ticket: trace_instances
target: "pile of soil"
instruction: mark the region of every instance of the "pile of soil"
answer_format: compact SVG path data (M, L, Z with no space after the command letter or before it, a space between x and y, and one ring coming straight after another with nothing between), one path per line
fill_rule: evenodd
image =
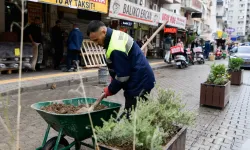
M83 107L88 107L84 104L77 106L62 104L51 104L51 105L43 107L40 109L48 112L50 112L60 114L76 114L78 110L79 110ZM108 107L103 105L99 105L95 107L94 111L102 110L108 108ZM91 106L90 104L89 108Z

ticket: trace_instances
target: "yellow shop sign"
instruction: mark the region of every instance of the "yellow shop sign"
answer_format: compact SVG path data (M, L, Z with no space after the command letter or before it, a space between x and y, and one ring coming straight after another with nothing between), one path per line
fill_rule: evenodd
M39 2L41 2L51 4L62 6L74 8L78 9L82 9L92 11L96 11L104 13L107 13L108 11L108 0L39 0Z

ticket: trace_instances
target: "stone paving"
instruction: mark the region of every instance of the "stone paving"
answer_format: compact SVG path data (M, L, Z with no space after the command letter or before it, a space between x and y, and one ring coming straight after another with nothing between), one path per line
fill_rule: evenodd
M186 150L239 150L243 142L250 138L250 88L250 71L244 71L244 84L241 86L231 86L231 94L230 101L224 110L220 110L206 107L200 107L199 103L200 87L200 83L205 81L207 77L211 63L206 63L208 64L191 66L186 69L179 70L175 68L168 68L160 70L156 70L155 74L157 78L157 83L164 88L171 88L180 93L184 103L187 105L186 109L194 111L197 115L197 119L194 125L188 128L187 140L186 145ZM58 88L54 90L35 91L22 94L21 132L20 139L21 150L33 150L41 145L46 127L46 123L35 111L30 108L30 105L36 102L43 101L81 97L81 93L77 92L78 85L75 85ZM5 120L10 120L10 123L6 122L13 132L15 132L17 106L16 108L17 95L6 96L0 98L0 114ZM86 83L85 87L88 97L99 97L103 87L97 86L92 86L96 83ZM4 135L0 140L0 150L5 150L9 149L8 144L11 140L10 136L8 134L4 129L2 125L0 125L0 135ZM111 101L115 101L124 104L123 93L121 92L116 95L108 99ZM56 136L56 132L53 131L50 137ZM218 61L217 63L226 63L226 61ZM7 104L7 109L4 109L4 104ZM84 146L82 149L86 149Z

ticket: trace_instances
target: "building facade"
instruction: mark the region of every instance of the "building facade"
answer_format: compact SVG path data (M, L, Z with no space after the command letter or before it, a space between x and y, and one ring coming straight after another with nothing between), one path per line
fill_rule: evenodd
M233 28L235 31L232 33L230 34L233 36L239 36L244 38L246 34L248 25L249 25L249 15L247 15L249 11L250 7L250 2L247 0L230 0L229 3L228 11L228 15L227 18L228 22L227 22L229 27Z

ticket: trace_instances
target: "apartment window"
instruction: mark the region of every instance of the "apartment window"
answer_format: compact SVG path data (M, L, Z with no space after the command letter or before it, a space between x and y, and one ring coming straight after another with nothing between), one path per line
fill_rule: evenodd
M244 16L238 16L238 19L244 19Z
M238 21L238 24L244 24L244 21Z
M245 11L243 10L239 10L240 13L245 13Z
M244 4L240 4L240 7L244 7L245 5Z
M238 27L237 30L243 30L243 27Z
M243 35L243 32L237 32L237 35Z
M138 0L137 3L138 4L142 6L145 6L145 0Z

